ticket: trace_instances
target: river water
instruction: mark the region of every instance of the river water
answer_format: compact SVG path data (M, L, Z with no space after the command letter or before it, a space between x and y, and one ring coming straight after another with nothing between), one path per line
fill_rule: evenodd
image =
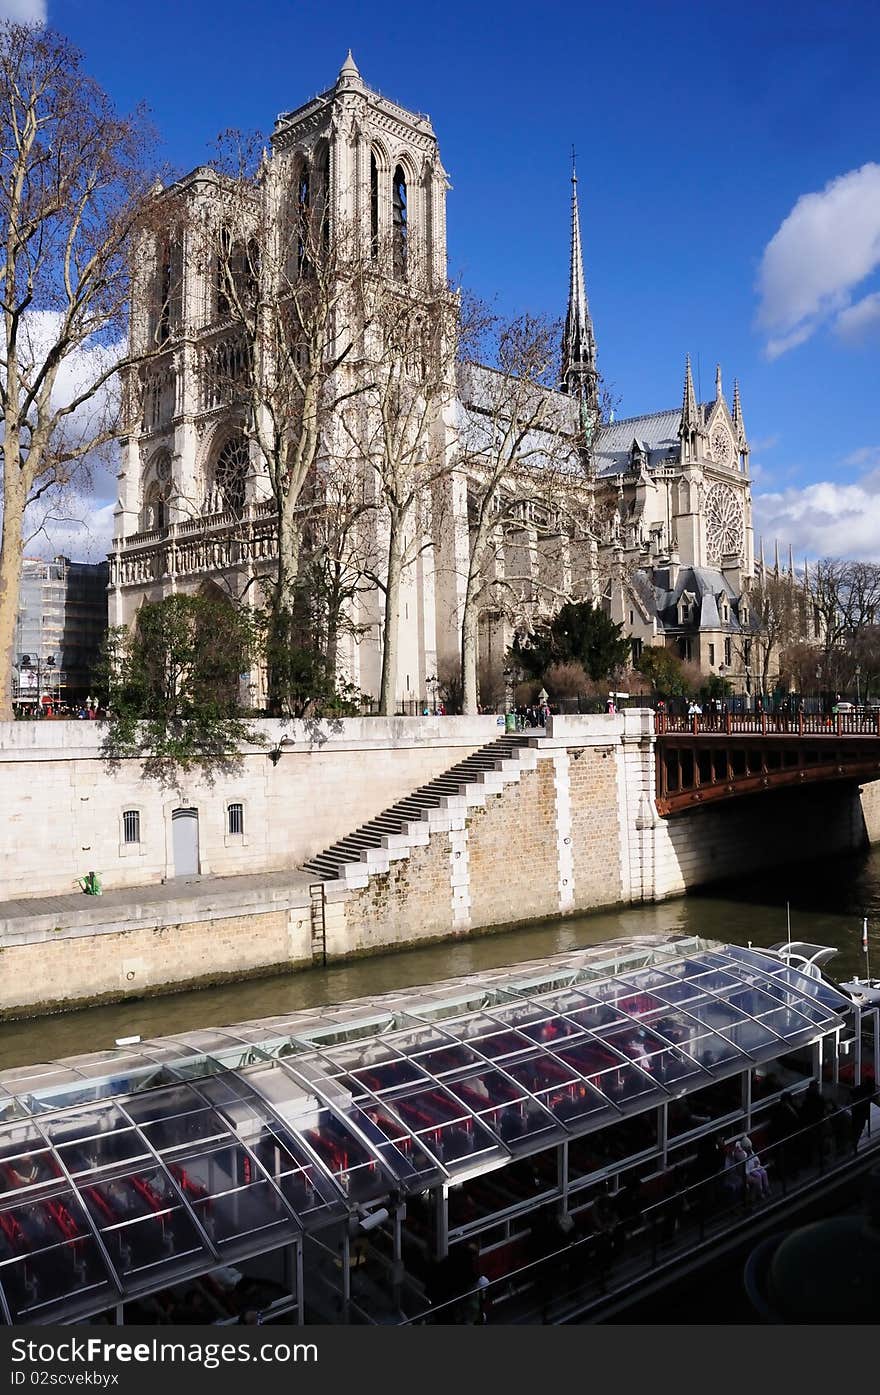
M305 971L68 1013L49 1018L0 1023L0 1069L112 1047L117 1037L138 1035L144 1038L241 1021L420 984L563 951L622 935L657 932L687 933L739 944L769 945L786 937L786 901L790 902L792 938L838 947L839 952L828 968L840 979L865 972L861 943L862 916L868 915L872 971L880 972L880 846L846 857L781 869L664 903L556 919L513 930Z

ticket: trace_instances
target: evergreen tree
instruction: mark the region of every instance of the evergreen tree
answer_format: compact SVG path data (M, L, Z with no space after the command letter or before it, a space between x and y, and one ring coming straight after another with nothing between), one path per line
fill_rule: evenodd
M528 676L540 680L554 664L579 663L593 681L604 680L616 669L626 664L630 656L630 644L623 635L622 626L613 622L601 609L586 601L565 603L549 623L538 628L531 635L515 637L512 650L514 660Z

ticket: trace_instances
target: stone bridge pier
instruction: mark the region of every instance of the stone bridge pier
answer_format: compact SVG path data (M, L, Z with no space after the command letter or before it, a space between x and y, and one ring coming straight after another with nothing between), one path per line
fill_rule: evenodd
M613 723L618 779L621 899L630 902L660 900L686 892L690 888L784 865L849 852L880 840L880 780L863 783L849 774L815 783L772 785L726 801L697 803L668 817L659 816L657 743L653 711L628 710L614 717L563 717L552 719L550 740L564 739L573 759L579 743L589 752L595 739L594 723Z

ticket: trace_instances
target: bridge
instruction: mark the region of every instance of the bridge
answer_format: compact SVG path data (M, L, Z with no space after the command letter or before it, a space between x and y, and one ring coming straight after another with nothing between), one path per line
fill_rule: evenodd
M880 711L839 713L835 717L808 714L752 714L708 713L696 716L675 716L658 712L655 717L656 755L656 808L663 818L705 805L778 788L825 781L852 780L862 782L880 779Z

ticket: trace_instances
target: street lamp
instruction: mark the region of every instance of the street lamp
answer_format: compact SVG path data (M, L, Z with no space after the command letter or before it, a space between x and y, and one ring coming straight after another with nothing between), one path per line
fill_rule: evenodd
M857 688L857 707L860 707L861 703L860 692L860 680L862 671L860 664L857 664L855 668L855 676Z
M426 686L432 698L432 706L433 714L437 715L437 705L438 677L435 675L430 675L425 678Z

